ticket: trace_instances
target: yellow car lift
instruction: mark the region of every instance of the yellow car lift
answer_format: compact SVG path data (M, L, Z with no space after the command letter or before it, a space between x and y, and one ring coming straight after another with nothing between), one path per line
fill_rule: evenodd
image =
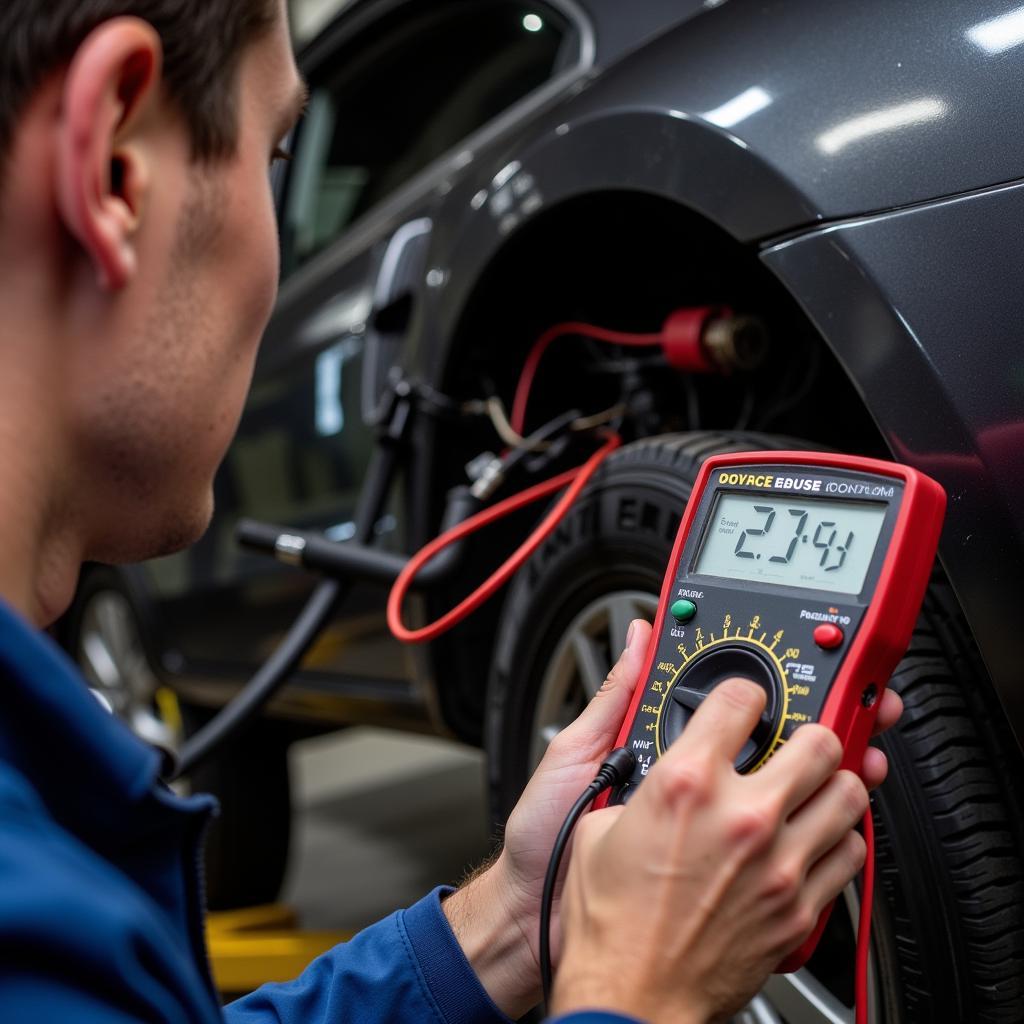
M297 915L293 909L283 904L266 905L208 914L207 939L214 981L223 996L235 996L244 994L267 982L291 980L299 975L312 959L339 943L351 939L353 932L305 931L299 929Z

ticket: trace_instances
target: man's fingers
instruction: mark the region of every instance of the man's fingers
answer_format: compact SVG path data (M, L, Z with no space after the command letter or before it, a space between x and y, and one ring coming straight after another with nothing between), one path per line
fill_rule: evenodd
M868 805L867 791L859 777L851 771L841 771L831 777L826 784L788 820L784 841L792 855L811 866L840 842L843 838L863 817Z
M754 777L758 785L781 797L783 813L787 817L813 795L838 768L842 757L842 746L837 736L827 727L815 723L799 727L785 744Z
M862 764L861 776L868 790L873 790L883 783L888 773L888 761L884 752L877 748L870 746L866 748Z
M698 756L709 756L734 761L757 725L766 704L766 693L755 683L745 678L731 678L717 685L698 707L679 740L674 743L662 760L670 762Z
M824 909L858 873L863 866L866 853L865 841L859 832L849 831L838 844L816 863L806 877L802 893L815 909Z
M901 696L887 688L883 693L878 709L872 735L878 736L896 724L903 711L903 702Z
M639 682L651 636L651 625L638 618L631 623L627 639L627 645L598 692L578 718L559 735L555 754L572 762L591 760L603 757L612 747L628 710L635 689Z

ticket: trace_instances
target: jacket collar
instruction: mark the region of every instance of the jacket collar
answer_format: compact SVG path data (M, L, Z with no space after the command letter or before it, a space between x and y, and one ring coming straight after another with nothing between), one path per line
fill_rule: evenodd
M77 668L51 638L31 626L0 600L0 759L6 760L29 779L53 816L97 848L116 843L130 807L136 807L152 792L160 764L160 755L140 740L94 698Z

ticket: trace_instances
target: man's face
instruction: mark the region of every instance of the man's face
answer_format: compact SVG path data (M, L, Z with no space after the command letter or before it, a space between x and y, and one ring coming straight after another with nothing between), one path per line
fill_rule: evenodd
M135 560L173 551L199 538L212 514L212 477L237 427L259 343L273 304L279 272L277 233L268 171L273 151L296 119L304 91L293 61L283 9L273 32L251 44L242 61L239 86L239 133L236 155L210 164L193 164L184 123L153 129L153 182L138 239L138 271L115 310L108 341L99 352L78 350L75 383L79 446L93 477L88 483L93 521L102 522L87 557L112 562Z

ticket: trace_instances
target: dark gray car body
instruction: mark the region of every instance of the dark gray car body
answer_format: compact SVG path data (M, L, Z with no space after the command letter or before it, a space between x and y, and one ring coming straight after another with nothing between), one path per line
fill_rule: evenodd
M563 8L579 32L578 59L544 88L429 167L354 224L336 243L285 282L258 369L257 386L303 366L328 346L349 338L362 409L371 409L390 365L441 388L450 378L460 324L489 269L530 224L586 196L625 192L655 196L688 210L758 257L806 314L842 367L893 456L934 476L951 496L940 554L1012 729L1024 738L1024 690L1014 638L1024 613L1024 357L1020 252L1024 229L1024 23L1012 4L756 2L622 4L621 0L588 0ZM189 564L186 583L171 591L149 570L139 583L160 615L152 641L163 672L186 692L217 703L233 690L307 592L307 581L286 570L225 554L231 519L246 511L222 493L221 528ZM395 720L409 727L450 727L437 660L430 651L408 664L382 634L380 592L363 592L348 601L338 630L358 621L357 637L297 679L291 710L312 712L331 695L337 720ZM437 477L429 427L419 435L389 544L410 548L436 530ZM341 42L395 3L366 1L350 8L300 59L311 75ZM374 317L404 296L412 299L415 313L393 333ZM350 425L367 453L373 434L364 422ZM346 517L341 510L297 525L323 526ZM228 567L218 574L203 566L219 558ZM354 482L365 465L349 466Z

